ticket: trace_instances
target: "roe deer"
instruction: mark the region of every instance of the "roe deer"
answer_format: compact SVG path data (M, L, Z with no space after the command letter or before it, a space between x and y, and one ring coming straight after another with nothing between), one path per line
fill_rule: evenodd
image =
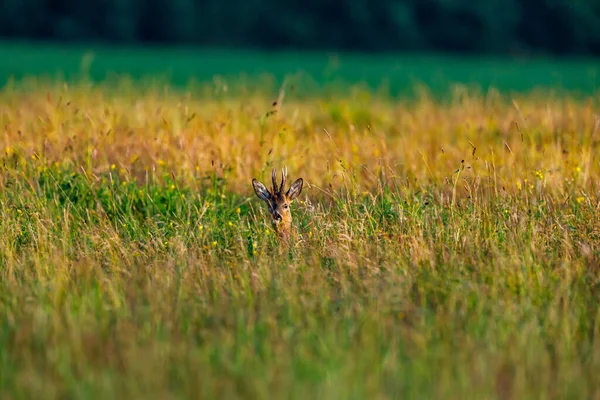
M303 178L298 178L285 193L283 192L287 177L287 168L283 168L281 185L277 188L276 173L275 169L272 170L272 182L273 186L272 191L269 191L264 184L255 179L252 180L253 187L257 197L265 201L267 205L268 210L272 217L272 222L275 230L282 240L289 241L292 227L292 218L290 210L290 205L295 198L301 193L303 185Z

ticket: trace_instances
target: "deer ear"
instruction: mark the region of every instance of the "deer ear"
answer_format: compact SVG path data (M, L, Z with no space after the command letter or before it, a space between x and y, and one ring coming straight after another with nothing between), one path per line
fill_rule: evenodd
M286 195L289 199L291 201L293 200L301 193L303 185L303 180L304 179L300 178L293 183L287 192Z
M253 179L252 182L253 187L256 194L258 198L265 201L269 201L271 197L271 195L263 183L259 182L257 179Z

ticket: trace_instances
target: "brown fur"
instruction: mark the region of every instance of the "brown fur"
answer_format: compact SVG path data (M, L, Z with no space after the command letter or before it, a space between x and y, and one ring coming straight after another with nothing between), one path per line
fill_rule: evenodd
M303 182L302 178L297 179L286 192L283 191L287 178L287 171L284 167L282 170L282 178L281 185L278 187L276 180L276 173L274 168L272 172L272 179L273 187L270 191L260 182L256 179L252 180L254 190L257 196L267 204L268 210L272 217L272 222L275 230L280 238L285 241L289 241L292 230L292 226L291 203L302 191Z

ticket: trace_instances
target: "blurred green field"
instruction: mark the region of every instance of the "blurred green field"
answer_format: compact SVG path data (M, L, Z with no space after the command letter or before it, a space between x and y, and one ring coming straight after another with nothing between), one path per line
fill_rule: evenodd
M600 84L600 63L596 60L557 60L553 59L519 60L418 54L374 56L346 54L304 53L268 53L257 51L229 51L182 49L109 48L98 46L61 46L50 44L33 44L0 42L0 82L7 82L11 77L17 80L30 76L72 81L83 77L96 82L113 81L125 73L139 84L158 80L181 88L190 87L190 83L212 81L215 76L244 83L243 89L254 91L273 91L287 77L295 77L297 96L308 96L332 90L341 91L347 90L350 84L360 83L372 89L381 88L393 96L414 94L415 85L424 85L434 94L443 95L448 93L451 85L457 83L486 89L493 87L504 92L523 92L535 89L549 89L585 95L596 92Z

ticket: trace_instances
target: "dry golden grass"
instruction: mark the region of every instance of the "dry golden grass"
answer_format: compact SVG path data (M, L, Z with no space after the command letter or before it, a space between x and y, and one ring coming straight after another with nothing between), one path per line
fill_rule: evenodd
M595 192L594 179L598 172L593 156L600 132L598 128L597 101L547 97L545 93L530 94L508 99L493 91L482 96L458 88L449 104L441 105L425 94L417 100L396 102L375 98L369 92L359 91L353 98L299 101L288 95L281 104L271 107L273 99L262 97L227 99L219 101L195 100L192 95L151 90L144 93L108 95L101 88L65 87L3 97L3 149L5 153L17 152L26 156L37 155L47 162L66 162L89 173L101 173L113 166L142 182L150 171L166 171L187 182L196 180L199 173L215 172L223 178L227 170L227 189L247 193L252 176L268 177L271 167L289 166L290 171L303 175L310 184L325 191L347 187L371 190L383 182L417 189L434 183L440 189L453 186L454 173L464 164L457 195L465 195L463 178L471 185L491 185L496 193L504 190L511 193L541 181L546 193L567 196L575 188Z
M580 99L540 92L511 97L493 92L483 94L458 88L450 101L437 101L425 93L416 99L397 101L357 89L353 96L297 100L290 92L273 107L277 94L213 99L157 88L116 91L106 87L66 84L26 91L6 90L0 95L1 153L0 189L0 391L4 398L113 397L218 397L435 398L598 398L600 387L595 376L600 364L598 184L600 176L598 98ZM263 205L253 196L251 178L268 179L271 167L287 166L291 180L303 176L307 185L291 209L301 240L283 254L278 251Z

